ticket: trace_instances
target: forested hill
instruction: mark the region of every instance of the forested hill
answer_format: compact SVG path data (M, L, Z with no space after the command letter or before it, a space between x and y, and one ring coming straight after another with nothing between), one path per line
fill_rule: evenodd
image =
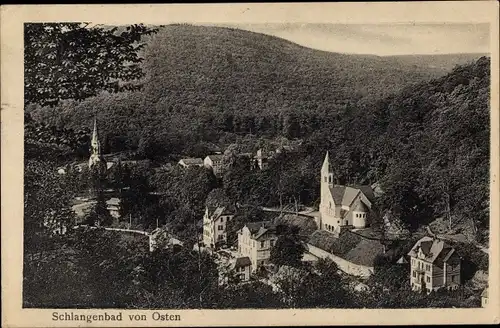
M448 72L449 67L429 67L430 60L420 63L404 58L341 54L310 49L276 37L237 29L184 25L170 25L160 29L159 33L150 39L144 53L145 87L143 92L114 94L104 94L79 103L67 102L56 108L37 110L35 117L48 123L76 129L91 126L93 112L97 110L102 130L108 131L113 150L138 146L140 139L154 138L166 152L184 146L170 143L219 142L221 137L251 134L273 137L282 135L291 138L305 138L321 126L334 124L335 116L362 104L369 104L376 100L397 92L406 86L441 76ZM474 57L462 56L459 61L468 62Z
M438 216L451 218L453 225L474 229L488 226L489 193L490 123L489 117L490 81L490 59L483 57L472 64L457 67L449 74L440 78L409 87L394 95L365 107L360 107L340 123L342 130L332 131L325 147L331 149L330 156L340 178L366 182L379 181L386 192L382 207L389 208L415 226Z

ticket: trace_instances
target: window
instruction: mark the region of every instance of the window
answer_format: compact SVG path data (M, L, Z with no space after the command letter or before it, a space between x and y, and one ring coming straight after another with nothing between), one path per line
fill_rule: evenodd
M262 241L261 244L261 248L264 248L265 246L265 241Z
M223 230L223 225L218 225L218 229L219 231Z
M224 217L221 217L220 220L221 223L224 222Z
M274 242L276 241L272 240L270 242L271 247L272 246L274 246Z
M416 277L416 273L417 272L413 271L413 277Z
M460 282L458 280L458 275L453 275L452 278L452 282L456 283Z
M430 283L430 278L428 275L426 278L426 282L429 283Z

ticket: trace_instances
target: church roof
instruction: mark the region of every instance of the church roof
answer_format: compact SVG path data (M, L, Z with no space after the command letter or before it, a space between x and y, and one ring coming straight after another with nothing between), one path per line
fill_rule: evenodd
M361 192L367 197L370 202L373 202L374 196L370 186L351 186L335 185L332 187L330 187L330 192L334 201L336 205L341 205L350 206L359 193Z
M353 211L364 212L368 212L369 210L367 206L362 202L360 201L361 202L357 202L352 209Z

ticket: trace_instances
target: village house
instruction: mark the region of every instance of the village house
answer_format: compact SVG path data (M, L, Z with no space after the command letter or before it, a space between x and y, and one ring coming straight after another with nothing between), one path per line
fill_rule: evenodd
M319 229L338 234L342 228L365 228L367 225L367 218L370 212L374 198L373 191L369 185L359 186L346 186L334 184L334 177L330 165L328 151L322 164L320 188L321 197L319 209L320 213Z
M234 211L228 206L222 206L216 207L206 206L205 213L203 219L203 242L206 248L214 248L219 245L224 245L227 241L227 234L226 230L227 222L231 220L234 216Z
M410 283L413 290L420 290L425 287L429 292L437 290L441 288L454 289L458 287L461 283L461 259L453 247L449 245L443 240L431 238L426 236L422 238L416 243L408 254L411 259Z
M169 233L167 229L158 227L154 230L148 234L149 240L149 251L152 252L158 249L166 249L171 248L177 250L183 247L183 242L174 237Z
M203 159L199 158L183 158L185 159L181 159L178 163L181 167L187 168L189 167L196 166L200 167L204 166L204 162Z
M246 281L250 280L251 268L251 261L249 257L247 256L243 256L245 257L238 257L231 259L229 268L234 275L234 276L238 278L239 281Z
M255 272L264 265L269 263L271 248L275 245L277 238L275 224L271 221L262 221L260 222L251 222L246 224L238 233L238 251L241 255L249 257L252 265L252 272Z
M213 171L216 176L220 176L224 173L225 169L225 167L223 155L219 154L215 154L217 155L210 155L206 156L203 162L204 162L204 166L213 170Z

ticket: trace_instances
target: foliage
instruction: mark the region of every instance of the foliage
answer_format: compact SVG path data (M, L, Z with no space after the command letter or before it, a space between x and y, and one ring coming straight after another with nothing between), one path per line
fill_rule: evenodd
M102 90L113 92L125 90L137 90L140 86L133 83L144 76L139 64L143 61L138 52L146 45L139 42L142 36L155 33L157 29L151 29L141 24L128 26L125 30L118 34L118 28L89 27L89 23L28 23L24 25L25 83L25 103L37 103L43 105L56 105L60 100L67 99L81 100L96 95Z
M291 231L283 231L283 229L279 229L280 231L280 235L277 240L275 246L271 249L270 260L271 262L278 266L282 266L285 265L293 267L302 267L302 258L305 251L305 248L300 239L297 233L299 229L294 229L295 234Z

